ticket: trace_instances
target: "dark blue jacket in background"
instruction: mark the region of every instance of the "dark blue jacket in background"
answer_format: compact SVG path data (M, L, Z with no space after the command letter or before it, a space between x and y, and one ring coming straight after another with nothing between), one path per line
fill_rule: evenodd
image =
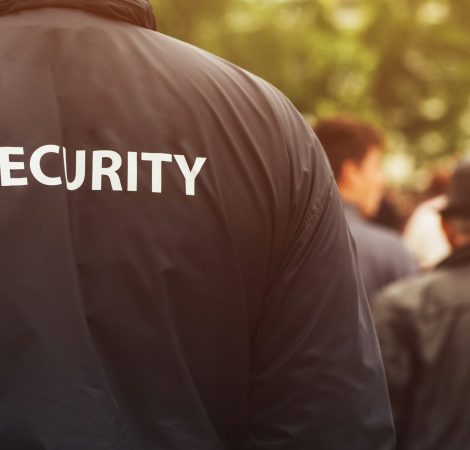
M381 289L390 284L400 279L408 276L416 272L417 268L416 263L410 254L406 249L399 235L395 231L371 222L361 216L359 210L351 204L345 202L345 211L347 221L356 244L358 257L366 291L369 299L372 299L374 295Z

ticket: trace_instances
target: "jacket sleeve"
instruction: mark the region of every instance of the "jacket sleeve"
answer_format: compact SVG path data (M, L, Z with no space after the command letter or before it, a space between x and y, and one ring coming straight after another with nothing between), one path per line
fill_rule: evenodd
M252 369L248 450L391 450L394 445L394 432L382 363L368 303L359 271L353 242L344 218L341 200L322 149L312 135L315 166L309 172L328 181L320 198L316 197L319 189L312 189L308 202L309 206L299 227L290 239L277 274L274 278L263 303L262 313L252 343Z

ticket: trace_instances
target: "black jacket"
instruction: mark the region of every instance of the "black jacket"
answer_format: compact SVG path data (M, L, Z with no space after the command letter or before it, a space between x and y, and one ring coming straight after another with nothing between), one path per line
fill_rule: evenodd
M470 360L468 356L470 341L470 245L456 251L433 271L392 285L377 296L373 304L377 328L382 348L397 429L398 450L464 450L470 447Z
M338 194L320 145L293 106L270 85L232 65L191 46L154 32L150 6L143 0L0 0L0 261L0 449L95 450L219 450L223 449L350 450L389 450L394 436L379 352Z

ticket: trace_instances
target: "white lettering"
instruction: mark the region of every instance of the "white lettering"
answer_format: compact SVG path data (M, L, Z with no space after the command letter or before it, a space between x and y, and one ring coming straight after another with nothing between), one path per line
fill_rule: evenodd
M176 161L185 179L186 195L191 196L195 196L195 179L199 174L206 161L206 158L197 157L195 161L194 165L192 169L190 169L185 157L182 155L174 155Z
M30 161L30 169L32 174L37 181L44 185L49 186L57 186L62 184L62 181L60 177L50 177L44 174L41 168L41 160L45 154L52 153L59 154L60 150L60 147L56 145L46 145L39 148L33 152Z
M117 172L122 167L122 158L118 153L110 150L93 151L92 187L92 190L96 191L102 189L102 178L105 176L109 178L113 191L122 191L121 181ZM103 159L109 159L111 163L110 167L103 167Z
M63 147L63 157L65 174L65 178L67 189L71 191L77 190L79 188L83 185L85 179L86 159L86 152L83 150L79 150L75 152L76 161L75 168L75 179L71 182L68 177L67 156L67 151L65 147Z
M62 186L70 191L74 191L90 183L92 191L101 191L104 183L109 183L113 191L137 192L139 188L139 183L144 181L139 171L147 169L143 172L151 178L144 184L154 193L162 193L163 187L163 173L164 163L173 163L173 156L179 168L179 173L174 164L168 167L168 175L172 181L176 178L181 180L180 172L184 176L186 196L196 196L196 180L207 161L207 157L196 157L191 168L186 156L179 154L175 155L167 153L140 153L135 151L124 153L111 150L77 150L71 153L64 147L56 145L44 145L33 151L27 163L24 162L25 149L21 147L0 147L0 186L27 186L29 175L25 174L21 176L13 171L25 171L25 163L33 178L45 186ZM59 156L56 161L62 167L61 157L63 161L63 168L57 176L52 176L48 168L43 158L54 157L47 154ZM127 169L127 183L121 179ZM150 162L151 166L145 167L143 162ZM24 156L16 160L12 160L14 156ZM124 168L125 158L127 158L127 168Z
M14 162L10 161L10 155L24 155L24 147L0 147L0 177L2 186L23 186L28 185L28 181L26 177L16 178L12 178L11 171L24 170L24 162Z
M137 182L138 178L137 171L138 153L134 152L128 152L128 165L127 188L128 192L137 192Z
M152 192L157 193L162 193L162 162L172 162L172 154L156 153L142 153L141 157L143 161L148 161L152 162Z

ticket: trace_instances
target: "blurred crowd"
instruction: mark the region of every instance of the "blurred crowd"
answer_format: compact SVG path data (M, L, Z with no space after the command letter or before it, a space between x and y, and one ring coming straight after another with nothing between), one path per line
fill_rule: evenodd
M408 196L388 186L383 169L383 156L386 146L383 134L373 125L356 119L340 117L316 122L314 128L329 158L343 200L347 222L355 241L364 283L374 318L385 367L397 434L397 450L437 448L463 448L461 442L469 442L470 403L470 360L467 356L470 338L470 161L458 161L455 169L440 168L430 173L428 186L422 191ZM399 207L396 199L404 197L407 208Z

